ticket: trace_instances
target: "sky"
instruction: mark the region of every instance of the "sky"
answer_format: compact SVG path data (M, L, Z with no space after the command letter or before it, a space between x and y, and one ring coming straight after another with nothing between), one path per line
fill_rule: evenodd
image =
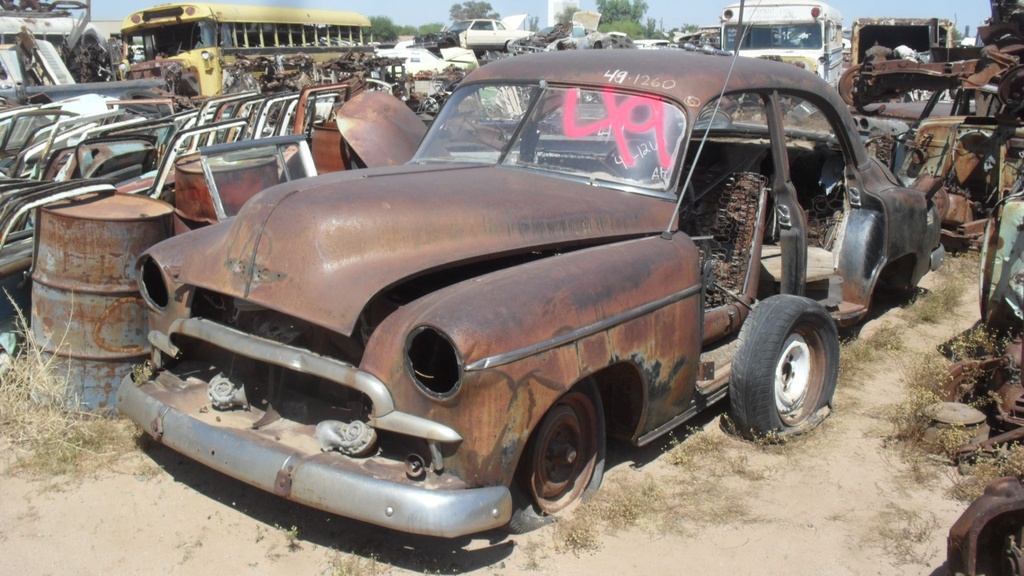
M938 17L956 21L961 32L966 24L971 27L971 35L984 20L990 16L990 3L986 0L831 0L829 4L841 10L847 29L856 17ZM297 6L355 11L368 16L388 16L398 25L418 25L436 22L448 23L449 8L462 0L240 0L235 3L266 5ZM737 0L706 1L702 0L645 0L648 5L647 17L658 19L666 30L686 24L717 25L720 11L725 5ZM133 12L164 2L160 0L92 0L94 19L123 19ZM525 13L541 17L541 26L547 25L547 0L490 0L493 9L503 16ZM596 5L594 0L580 0L581 8L594 10Z

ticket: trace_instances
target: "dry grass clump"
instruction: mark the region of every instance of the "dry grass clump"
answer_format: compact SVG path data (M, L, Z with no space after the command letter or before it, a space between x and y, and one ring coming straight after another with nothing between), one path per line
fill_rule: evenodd
M639 480L618 479L611 483L606 483L593 498L577 507L571 514L557 519L554 528L555 550L576 554L598 550L601 535L611 530L625 529L646 524L657 524L665 508L666 493L661 484L647 475Z
M907 509L894 504L878 516L877 537L882 548L900 564L926 564L935 552L926 545L932 538L934 531L940 527L934 514Z
M965 502L971 502L982 495L987 484L999 477L1014 476L1024 479L1024 446L1016 445L1004 450L994 458L979 459L976 463L963 465L964 475L956 480L950 491L950 497Z
M45 476L59 475L82 470L85 463L94 462L130 451L135 445L134 431L123 422L109 419L79 410L79 399L70 392L67 368L61 366L61 357L45 353L32 339L28 332L27 341L20 354L12 359L0 382L0 436L15 448L16 467L34 475Z
M900 325L888 324L880 328L871 335L845 341L841 344L840 359L839 380L844 386L850 384L860 384L866 372L885 355L897 354L903 351L904 332Z
M387 565L380 563L374 555L366 558L353 554L346 554L339 552L334 552L329 558L328 567L324 574L331 576L377 576L390 573L390 569Z
M600 539L599 520L595 507L589 503L585 503L577 508L572 514L557 520L554 526L553 536L555 549L560 552L570 552L577 556L585 552L592 552L600 549Z
M926 431L934 420L927 409L934 404L942 401L943 389L949 378L947 369L948 363L937 351L919 356L915 359L905 358L898 359L903 381L907 384L905 397L890 408L888 418L894 429L892 439L904 442L911 446L928 449L923 442Z
M621 529L636 526L650 519L664 509L665 491L659 483L648 475L639 481L629 482L620 480L611 485L605 485L592 502L595 516L607 526L613 529Z
M964 254L947 258L937 273L938 281L932 290L914 299L912 305L908 307L905 317L909 325L924 323L932 324L937 323L948 316L957 306L963 293L962 287L964 282L972 282L977 278L980 260L978 254Z

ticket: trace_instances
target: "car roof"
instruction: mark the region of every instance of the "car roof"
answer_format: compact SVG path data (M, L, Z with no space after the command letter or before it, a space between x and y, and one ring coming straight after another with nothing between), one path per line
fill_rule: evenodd
M555 84L588 85L637 90L680 102L695 110L719 95L728 75L729 81L727 92L750 90L794 90L812 93L827 101L836 109L845 109L845 105L834 90L816 75L790 64L749 57L738 57L730 77L731 56L672 50L655 51L639 50L567 50L523 55L492 62L474 71L463 81L463 85L500 80L516 82L535 82L542 80Z

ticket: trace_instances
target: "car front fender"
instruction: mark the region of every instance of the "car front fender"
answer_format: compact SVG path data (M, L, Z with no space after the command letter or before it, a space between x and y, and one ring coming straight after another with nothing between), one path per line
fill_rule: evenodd
M654 237L615 243L553 256L494 272L442 289L403 307L380 324L368 343L360 368L388 383L398 409L453 427L464 438L457 457L445 466L460 471L471 486L508 482L528 435L558 397L586 376L615 363L632 362L645 381L646 417L659 422L685 409L690 401L700 347L700 298L699 253L690 238L678 233L670 240ZM418 383L408 361L409 337L424 326L444 334L458 356L460 380L451 392L434 394Z

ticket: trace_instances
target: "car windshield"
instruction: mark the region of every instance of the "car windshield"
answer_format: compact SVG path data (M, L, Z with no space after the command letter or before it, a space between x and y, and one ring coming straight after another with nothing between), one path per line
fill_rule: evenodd
M652 97L603 90L521 85L479 85L458 90L442 110L412 161L416 163L459 162L505 165L586 178L597 181L661 191L668 191L673 183L674 167L686 125L684 112L672 104Z
M456 33L464 31L468 29L471 23L470 21L460 21L452 24L447 30L449 32L456 32Z

